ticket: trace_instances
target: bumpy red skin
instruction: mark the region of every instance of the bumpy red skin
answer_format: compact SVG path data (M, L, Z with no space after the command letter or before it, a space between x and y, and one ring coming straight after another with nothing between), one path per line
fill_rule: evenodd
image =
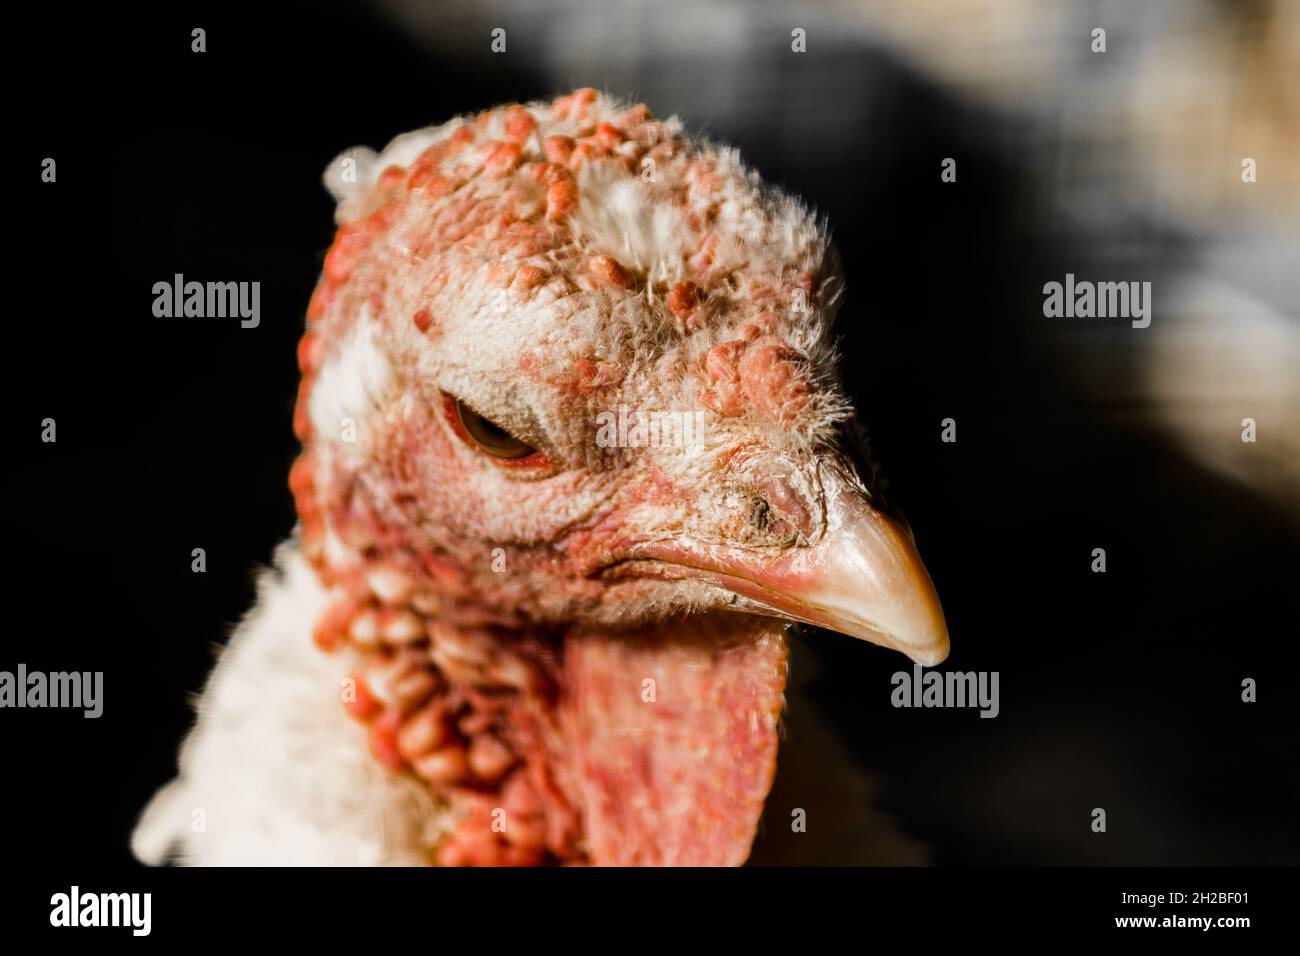
M340 228L326 259L298 353L302 382L293 426L305 449L290 473L305 553L336 598L314 627L314 640L327 651L349 643L369 655L348 710L368 725L375 758L394 771L416 773L459 805L462 822L434 853L443 864L634 863L737 863L745 858L773 771L786 656L779 628L750 621L674 620L671 647L660 629L616 633L566 622L557 605L579 612L612 600L609 583L594 573L627 553L642 508L695 494L650 465L631 475L584 471L536 455L519 462L482 464L439 394L421 392L386 420L365 464L368 480L386 489L382 504L368 495L353 468L321 450L307 406L323 362L359 321L407 322L436 350L445 325L437 310L423 305L395 318L393 247L426 264L418 275L432 300L469 258L493 262L487 281L525 297L562 298L584 289L630 289L640 281L613 256L580 256L570 244L568 220L580 201L573 173L587 162L619 163L633 175L643 159L670 156L688 145L666 135L642 105L573 137L549 136L542 161L525 162L521 148L537 125L525 109L508 109L502 140L486 141L487 112L424 152L409 167L384 169L360 216ZM746 415L788 428L806 409L811 388L805 362L777 335L772 303L787 290L780 275L741 276L752 308L734 321L735 337L712 348L697 370L703 407L723 419ZM708 158L694 160L681 198L696 239L688 260L692 278L652 292L687 332L708 320L717 236L710 231L710 191L717 185ZM597 500L599 505L518 531L485 501L463 492L481 482L483 467L517 469L546 478L544 496L524 489L509 507L544 512L552 502ZM625 370L596 356L579 356L564 370L527 352L518 359L518 374L546 383L565 402L616 393ZM555 116L582 117L597 97L581 89L551 104ZM475 175L462 179L442 175L443 161L472 149L482 161ZM398 355L399 375L421 388L417 355ZM662 697L650 706L642 698L641 674L654 680ZM491 548L498 548L511 574L491 573ZM722 471L746 456L740 446L717 463ZM441 529L429 531L429 516L454 515ZM639 592L629 584L617 599L635 604ZM813 289L817 276L805 272L795 282ZM788 509L792 525L800 522L798 501Z

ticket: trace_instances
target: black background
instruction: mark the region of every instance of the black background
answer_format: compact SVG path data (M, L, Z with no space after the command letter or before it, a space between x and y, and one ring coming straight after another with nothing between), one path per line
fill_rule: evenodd
M1001 715L891 709L888 680L904 659L848 638L814 632L796 638L816 664L815 700L859 765L884 782L878 803L941 864L1269 864L1297 862L1296 673L1300 528L1286 512L1196 465L1140 417L1074 389L1071 364L1104 361L1125 375L1122 335L1060 330L1041 318L1041 283L1105 258L1092 237L1055 227L1023 164L1037 157L1003 149L1006 122L942 94L889 58L874 54L864 80L890 109L861 124L856 105L869 91L838 87L826 108L843 112L842 137L813 151L793 149L779 123L760 134L710 123L709 135L735 143L753 166L829 215L849 280L842 322L845 379L943 599L954 644L945 668L1001 672ZM174 774L175 754L217 647L253 601L252 577L295 523L285 477L297 448L289 426L297 376L293 346L334 225L320 172L339 151L480 108L558 93L508 56L490 62L436 58L364 8L317 6L241 13L222 5L72 18L52 4L15 15L9 42L30 64L10 85L6 180L19 200L10 217L4 408L11 439L3 473L10 612L0 669L105 671L105 716L30 710L0 712L5 762L4 845L15 857L129 866L128 831L153 791ZM193 278L262 282L261 325L153 318L151 286L179 272ZM1195 263L1193 241L1155 228L1144 233L1145 279ZM815 82L816 61L779 56L789 39L775 35L772 61L790 83ZM961 156L959 183L939 182L938 157ZM1259 703L1240 702L1242 678L1259 680ZM1091 808L1107 808L1108 833L1089 831ZM190 29L207 29L208 53L190 53ZM58 443L40 443L40 421L57 419ZM39 182L40 161L57 159L57 184ZM192 548L207 549L207 574L190 573ZM1092 548L1107 549L1108 573L1090 572ZM938 440L944 417L957 419L958 442ZM1236 441L1239 416L1224 422L1224 441Z

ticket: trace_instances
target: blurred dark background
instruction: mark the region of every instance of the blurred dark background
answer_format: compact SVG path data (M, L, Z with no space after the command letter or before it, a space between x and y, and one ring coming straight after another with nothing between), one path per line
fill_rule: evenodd
M220 3L68 21L53 7L16 12L10 38L43 66L9 100L15 138L3 161L17 192L4 405L14 438L4 474L11 609L0 669L105 671L105 715L25 710L0 714L10 780L4 795L8 850L125 865L134 817L167 778L217 647L253 601L253 576L295 524L286 476L297 447L289 427L297 377L294 349L334 223L320 173L337 153L469 111L589 84L627 95L739 149L753 167L828 215L849 277L841 324L847 383L944 601L954 646L944 669L1000 671L1001 714L992 721L962 710L893 710L889 679L905 659L848 637L812 632L796 637L795 683L867 794L918 858L941 864L1271 864L1300 862L1296 620L1300 620L1300 495L1295 493L1296 367L1288 369L1296 334L1294 208L1269 202L1233 218L1229 189L1208 208L1195 162L1178 177L1112 119L1074 109L1086 91L1122 89L1087 52L1089 21L1033 54L1069 96L1036 79L1034 103L1007 78L954 69L944 46L916 47L926 27L848 20L842 6L616 3L592 19L588 5L300 6L245 11ZM1044 319L1041 286L1064 276L1153 282L1155 311L1150 329ZM261 281L262 325L154 319L151 286L179 272L190 278ZM1132 80L1157 24L1110 19L1114 61ZM767 831L783 827L801 787L783 762ZM810 840L800 862L843 862L829 849ZM1260 419L1259 445L1239 442L1244 416ZM808 54L790 52L791 27L809 29ZM1200 324L1190 303L1231 301ZM489 53L491 27L507 29L508 53ZM1107 809L1108 833L1090 832L1091 808ZM939 181L942 158L958 159L957 183ZM43 418L57 419L57 444L39 442ZM44 157L57 159L57 184L39 182ZM1244 677L1259 681L1258 703L1241 703ZM207 549L207 574L190 573L194 547ZM190 53L192 28L207 30L207 53ZM940 442L942 419L956 419L957 443ZM1106 548L1107 573L1090 572L1094 547ZM860 863L897 860L864 845ZM1015 33L996 41L1015 50L1034 37ZM766 835L755 861L778 858ZM1246 358L1224 364L1224 340Z

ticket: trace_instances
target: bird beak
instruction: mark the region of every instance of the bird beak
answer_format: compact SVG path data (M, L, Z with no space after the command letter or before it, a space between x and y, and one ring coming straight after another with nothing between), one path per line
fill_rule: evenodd
M681 576L707 581L743 597L748 609L833 630L900 651L924 666L934 666L948 657L949 639L939 598L918 553L911 531L905 524L873 508L861 491L842 485L828 494L824 533L810 546L791 548L774 557L747 550L703 544L679 538L649 543L637 549L638 555L682 568Z
M773 607L785 616L860 638L902 652L921 665L932 666L944 661L949 651L949 637L940 601L907 525L874 509L860 493L844 488L829 502L824 535L804 552L770 563L765 570L754 569L753 581L768 591ZM761 602L759 595L746 595Z

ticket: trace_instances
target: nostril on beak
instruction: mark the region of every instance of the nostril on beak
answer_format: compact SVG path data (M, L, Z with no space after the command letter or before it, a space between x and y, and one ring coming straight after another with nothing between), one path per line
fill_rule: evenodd
M770 536L782 537L797 533L805 542L812 541L820 527L820 509L810 503L787 476L773 475L764 478L757 483L754 489L759 496L751 513L751 521L761 531Z
M748 515L751 527L766 539L783 539L796 537L798 533L794 526L773 509L770 503L765 498L754 498Z

